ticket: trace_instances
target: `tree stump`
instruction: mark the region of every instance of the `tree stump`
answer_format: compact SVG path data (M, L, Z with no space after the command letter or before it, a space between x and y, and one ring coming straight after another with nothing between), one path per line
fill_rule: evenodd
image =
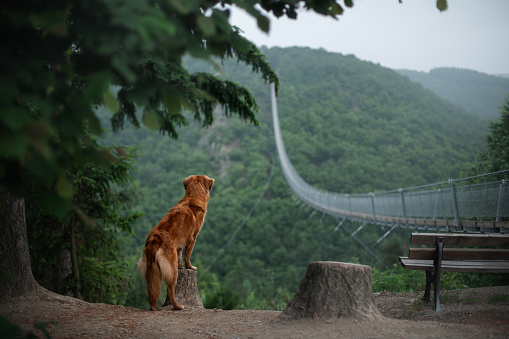
M204 308L203 304L198 291L197 280L197 271L179 268L177 282L175 288L175 296L177 300L184 308L189 307L193 307ZM169 306L171 305L167 296L166 299L162 307Z
M318 319L324 319L330 321L342 317L349 317L364 320L373 320L383 317L376 306L372 290L372 270L369 266L335 262L311 262L308 267L305 277L301 282L297 293L277 320L294 320L303 318Z

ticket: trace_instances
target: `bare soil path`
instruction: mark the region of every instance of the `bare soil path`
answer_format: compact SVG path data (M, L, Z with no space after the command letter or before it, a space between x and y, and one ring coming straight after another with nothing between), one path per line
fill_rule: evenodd
M73 298L61 296L45 291L36 295L22 297L0 305L0 313L21 327L25 331L31 331L42 337L42 333L34 328L33 324L41 322L56 322L48 325L48 330L53 338L387 338L509 338L509 286L446 291L442 296L442 312L435 313L432 304L424 304L419 301L423 293L383 293L375 294L376 303L385 318L373 321L360 321L350 318L342 318L327 320L304 320L284 322L276 321L280 312L272 311L237 310L233 311L209 310L189 307L181 311L174 311L169 308L154 312L119 306L87 303Z

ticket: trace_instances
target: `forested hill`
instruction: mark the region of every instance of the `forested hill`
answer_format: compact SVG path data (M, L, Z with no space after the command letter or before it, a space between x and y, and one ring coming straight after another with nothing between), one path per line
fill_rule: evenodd
M284 140L290 158L303 178L312 184L327 190L346 193L390 189L431 182L458 175L473 158L481 146L484 124L478 118L453 105L389 69L348 56L317 50L296 48L284 49L273 48L265 51L274 67L280 69L281 87L279 99L279 108Z
M148 232L184 194L182 179L191 174L206 174L216 179L205 223L193 252L193 263L198 265L200 274L205 274L199 282L207 304L218 292L217 286L225 286L245 300L263 300L274 297L277 288L294 292L309 262L315 260L352 261L354 257L367 264L379 264L348 236L358 225L346 223L338 232L334 231L338 221L326 216L310 218L311 212L295 203L279 167L272 128L269 87L247 67L232 61L223 65L222 70L224 76L249 88L255 96L260 107L258 116L261 126L255 127L237 118L226 119L220 112L213 126L205 130L195 123L181 130L178 142L144 130L128 129L108 137L107 142L141 147L146 156L136 162L135 182L144 197L133 208L146 214L138 223L135 237L129 236L127 243L135 261L139 255ZM316 187L338 192L365 192L424 184L456 177L476 159L478 151L483 148L484 122L396 72L349 56L302 48L272 48L263 50L275 69L279 69L281 82L278 101L283 138L291 160L302 177ZM398 254L402 254L403 240L392 234L389 239L375 249L386 262L396 260ZM373 243L383 231L373 225L358 235L368 243ZM213 65L186 60L189 69L218 72Z
M485 120L498 118L499 114L499 107L509 93L509 78L500 76L490 75L467 69L449 68L434 68L429 73L407 70L396 70L401 74L408 76L411 80L419 83L438 94L440 96L448 100Z

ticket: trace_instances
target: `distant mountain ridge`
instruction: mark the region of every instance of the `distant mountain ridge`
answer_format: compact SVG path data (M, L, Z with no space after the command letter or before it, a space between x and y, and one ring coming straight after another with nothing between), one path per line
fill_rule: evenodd
M440 178L457 176L461 169L467 169L466 163L476 160L471 156L477 153L482 144L485 124L480 118L419 85L391 69L358 59L354 56L306 48L274 48L263 50L274 68L279 68L281 82L278 102L283 138L290 158L299 174L311 184L321 189L345 193L364 193L374 189L391 189L422 183L430 183ZM238 68L230 69L225 64L225 69L233 80L242 71ZM327 173L337 175L332 181L328 178Z
M485 120L498 118L499 114L499 108L502 104L509 93L509 74L491 75L472 70L455 68L435 68L428 73L403 69L395 70L399 73L406 76L411 80L419 83L431 90L441 97L446 99Z

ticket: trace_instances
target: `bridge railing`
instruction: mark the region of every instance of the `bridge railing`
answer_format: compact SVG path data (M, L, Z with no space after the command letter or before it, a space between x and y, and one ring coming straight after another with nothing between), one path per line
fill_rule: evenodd
M509 233L509 187L508 182L509 170L466 178L456 179L420 186L387 191L361 194L341 194L317 189L305 182L295 170L288 157L281 135L274 89L272 87L272 102L274 130L278 152L283 172L289 185L295 194L305 203L315 209L334 216L370 222L378 224L398 225L402 227L409 227L455 231L486 232L498 232Z

